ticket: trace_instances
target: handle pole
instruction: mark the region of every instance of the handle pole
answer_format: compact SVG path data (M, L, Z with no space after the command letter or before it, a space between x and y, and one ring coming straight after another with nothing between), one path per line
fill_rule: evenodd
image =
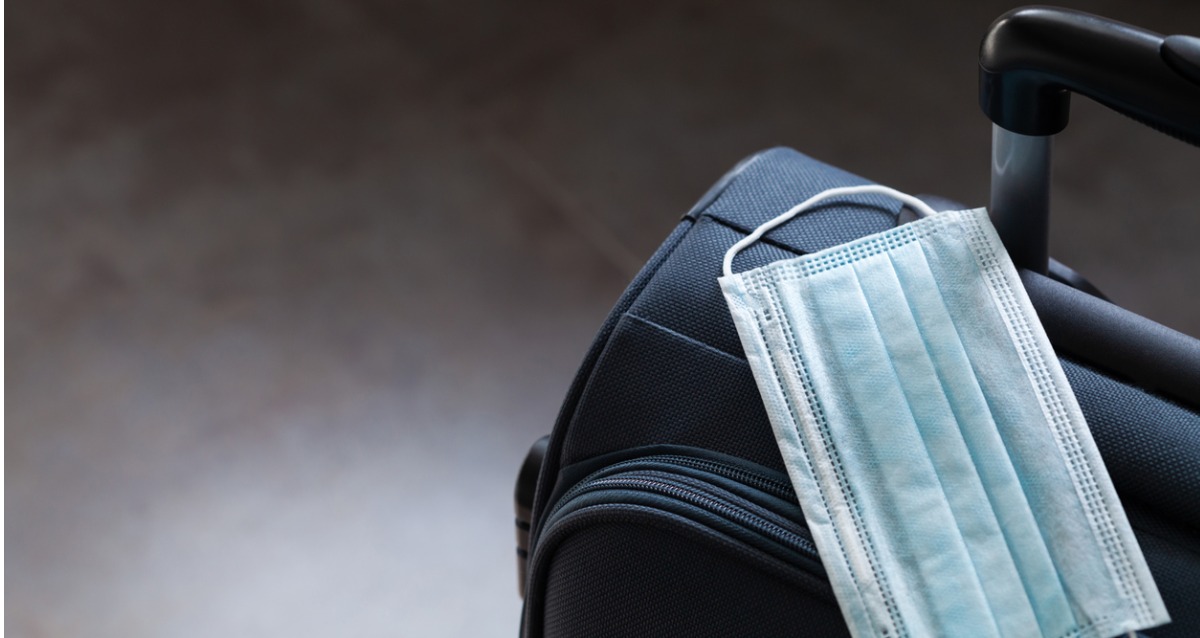
M1052 136L1030 136L1012 132L993 124L992 172L989 212L992 222L1016 266L1043 274L1047 274L1049 261L1048 247Z

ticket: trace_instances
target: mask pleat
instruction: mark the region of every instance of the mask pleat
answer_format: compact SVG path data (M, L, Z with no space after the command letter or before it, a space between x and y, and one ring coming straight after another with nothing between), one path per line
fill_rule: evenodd
M1097 619L1097 610L1080 609L1076 601L1088 600L1119 604L1112 581L1103 563L1095 558L1104 555L1088 524L1082 501L1075 489L1062 454L1037 399L1039 391L1033 383L996 302L986 287L979 285L979 264L967 241L948 233L931 235L924 246L928 267L947 306L955 308L956 326L973 369L1011 463L1020 478L1022 492L1035 518L1041 543L1028 542L1030 538L1014 544L1014 554L1028 581L1039 584L1030 594L1046 635L1055 635ZM1080 575L1065 582L1049 576L1066 571ZM1039 555L1043 546L1051 559L1049 565Z
M994 434L994 426L981 393L970 381L973 375L970 363L961 353L945 352L958 344L946 335L956 334L944 307L936 302L936 282L929 276L919 244L913 243L877 257L857 262L854 267L869 301L914 418L951 509L958 532L968 551L976 585L983 588L999 635L1015 636L1038 623L1020 574L1010 552L1004 528L998 520L985 483L999 473L1015 493L1017 508L1025 506L1012 466L1004 467L1003 445ZM984 454L998 455L999 468L980 468L975 460L982 447ZM1026 518L1021 523L1036 534L1037 527L1025 505ZM905 293L908 286L925 293L912 295ZM942 336L931 340L926 335L931 331Z
M972 485L971 498L962 503L960 522L1004 636L1022 635L1032 623L1047 626L1052 636L1058 619L1071 616L1065 593L1056 578L1044 578L1054 573L1053 563L996 424L949 307L932 272L922 246L915 243L889 254L892 269L933 370L913 373L918 382L936 381L954 421L958 437L952 450L945 441L954 439L950 434L932 439L952 458L970 462L971 469L955 475L953 492L957 497L961 485ZM973 260L962 264L963 277L972 276ZM1040 587L1034 583L1052 583L1051 587ZM973 489L978 482L980 493Z
M858 494L864 490L847 477L847 460L842 457L841 447L833 443L827 406L835 407L848 399L845 388L834 387L808 371L828 369L832 364L823 350L813 348L811 331L798 331L794 327L815 325L799 298L803 298L809 282L801 279L793 290L781 289L770 282L759 287L755 295L765 311L762 326L776 343L788 343L791 347L770 349L773 368L783 373L778 376L784 395L794 397L794 405L789 406L796 429L797 440L803 439L803 464L789 464L794 484L805 485L804 469L810 469L816 486L820 486L819 510L809 523L825 553L844 557L844 562L836 567L846 569L855 580L855 588L838 587L859 601L866 618L856 614L848 619L857 626L864 621L870 625L870 635L920 635L929 633L921 618L914 619L916 627L909 627L903 621L892 584L886 575L895 569L882 563L889 549L879 546L873 537L880 534L879 526L867 526L862 513L866 505ZM785 424L777 435L781 439L791 439Z
M945 582L963 581L957 568L970 561L922 437L872 315L872 311L852 268L838 268L809 277L808 292L801 300L789 293L785 305L794 330L806 341L822 342L827 371L813 379L819 396L827 396L820 386L836 379L846 390L838 401L824 401L833 445L842 451L843 462L857 478L856 491L864 509L877 514L860 522L867 527L882 561L900 563L897 568L918 578L891 584L897 597L911 600L906 606L927 605L934 607L917 617L949 620L953 626L928 628L933 634L960 634L968 629L977 635L986 635L992 624L982 590L960 591L953 597L925 595ZM915 516L930 522L928 534L910 535L895 532L910 529ZM817 322L794 321L796 305L805 305Z

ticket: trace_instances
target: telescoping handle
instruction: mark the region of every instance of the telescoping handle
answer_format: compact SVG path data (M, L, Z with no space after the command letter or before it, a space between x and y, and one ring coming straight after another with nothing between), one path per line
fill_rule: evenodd
M994 223L1016 265L1045 274L1048 266L1048 227L1051 136L1063 130L1068 122L1070 93L1076 92L1190 144L1200 145L1200 38L1180 35L1166 36L1087 13L1059 8L1034 6L1012 10L993 22L982 41L980 53L980 104L994 124L990 213Z

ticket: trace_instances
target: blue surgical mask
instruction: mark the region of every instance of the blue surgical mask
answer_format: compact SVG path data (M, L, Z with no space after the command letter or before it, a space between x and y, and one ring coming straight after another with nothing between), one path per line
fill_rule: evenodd
M1105 638L1169 622L1169 617L1066 378L1013 267L984 210L934 213L918 200L881 186L829 190L770 222L729 250L720 282L773 427L780 450L849 627L857 637L1022 636ZM928 214L925 218L840 246L733 275L732 256L766 232L825 197L884 192Z

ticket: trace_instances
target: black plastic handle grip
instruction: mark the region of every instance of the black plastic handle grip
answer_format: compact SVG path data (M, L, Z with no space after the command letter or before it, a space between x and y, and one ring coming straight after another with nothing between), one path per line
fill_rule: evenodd
M980 103L985 113L998 126L1021 135L1046 136L1060 132L1068 122L1070 92L1079 93L1161 131L1195 145L1200 145L1200 38L1188 36L1163 36L1140 28L1079 11L1033 5L1012 10L994 21L984 38L980 49Z

